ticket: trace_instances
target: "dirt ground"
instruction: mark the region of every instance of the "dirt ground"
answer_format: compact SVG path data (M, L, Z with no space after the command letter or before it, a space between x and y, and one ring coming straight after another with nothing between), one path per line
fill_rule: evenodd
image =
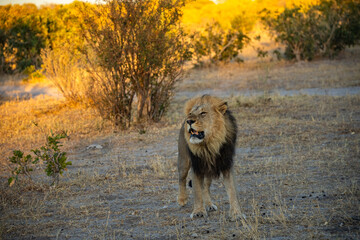
M360 54L356 49L334 60L320 60L309 63L276 63L270 62L235 64L210 68L190 70L184 81L177 86L177 93L163 122L139 130L135 128L128 131L112 131L103 126L96 135L71 131L70 140L63 143L72 164L62 177L57 188L46 187L50 181L39 168L33 173L38 186L34 188L24 180L11 188L7 187L8 167L5 163L10 151L18 145L31 149L24 138L19 138L9 130L2 130L4 135L0 144L2 153L2 170L0 174L0 239L319 239L360 239L360 94L345 95L327 94L276 94L281 90L356 88L360 86ZM189 187L190 198L188 204L181 208L176 201L178 187L177 180L177 138L182 117L182 107L188 98L206 92L217 94L227 99L239 126L235 160L236 185L241 208L246 218L234 223L227 220L229 204L221 178L214 181L211 189L214 202L218 207L218 211L210 213L207 219L190 220L193 198ZM82 111L74 107L69 110L75 111L81 123ZM10 121L14 113L4 113L4 121ZM26 104L21 101L5 105L8 109L14 105ZM37 112L36 119L43 116Z

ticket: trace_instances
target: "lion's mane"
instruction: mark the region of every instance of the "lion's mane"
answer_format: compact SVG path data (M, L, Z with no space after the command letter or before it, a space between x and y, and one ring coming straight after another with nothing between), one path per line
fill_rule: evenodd
M192 99L193 100L188 101L185 107L185 113L188 117L195 110L201 106L206 106L207 112L206 111L207 116L203 118L197 118L198 123L201 128L201 131L208 133L203 142L199 144L192 144L190 141L190 134L185 128L186 121L183 123L180 134L180 141L187 146L181 149L186 149L187 153L191 160L192 168L195 174L202 176L219 177L221 173L228 171L233 167L233 157L235 152L235 148L237 133L237 128L236 121L229 109L228 111L226 102L216 97L205 95L204 96Z

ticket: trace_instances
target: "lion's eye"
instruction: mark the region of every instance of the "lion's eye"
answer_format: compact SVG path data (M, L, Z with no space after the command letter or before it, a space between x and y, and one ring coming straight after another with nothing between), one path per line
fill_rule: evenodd
M200 115L202 116L204 116L208 113L206 112L201 112Z

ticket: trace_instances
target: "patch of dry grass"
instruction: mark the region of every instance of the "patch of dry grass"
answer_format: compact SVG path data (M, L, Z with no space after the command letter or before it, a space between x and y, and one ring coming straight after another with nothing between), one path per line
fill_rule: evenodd
M289 90L307 88L331 88L360 86L360 47L358 46L347 50L340 56L333 60L317 60L310 62L304 62L294 63L282 61L256 61L248 63L233 63L205 68L191 70L188 75L186 80L179 84L180 91L197 91L200 89L212 89L253 90L264 90L285 89Z
M359 138L360 126L359 97L334 98L330 97L303 97L273 99L267 103L266 110L259 113L253 111L245 104L244 111L239 118L244 118L242 129L249 129L239 141L245 141L245 145L260 150L245 154L245 164L239 168L250 167L246 171L251 176L260 177L259 185L254 185L250 189L256 189L256 199L261 199L264 205L263 212L265 219L281 223L282 227L280 233L297 225L299 234L301 229L307 230L308 234L303 237L310 237L312 233L317 238L325 233L318 229L325 229L334 214L341 219L344 214L353 219L357 219L359 204L350 199L358 198L360 193L358 183L357 190L341 196L341 189L353 188L353 182L360 182L356 172L360 171L359 156ZM350 201L355 205L337 205L344 213L339 215L333 212L334 208L331 205L335 199L346 202ZM348 227L349 233L354 231L354 236L358 236L357 221L351 220ZM332 225L333 232L340 234L345 228L341 228L344 224L339 223L339 226ZM259 126L254 118L259 118L264 121ZM322 232L318 236L316 232Z
M235 170L240 205L247 218L235 223L226 221L229 205L225 190L221 181L214 181L211 191L219 210L209 215L208 219L190 220L189 216L192 210L192 198L190 189L190 201L183 209L176 204L177 188L177 141L180 122L183 118L182 108L186 99L180 96L173 100L164 121L140 131L134 129L115 133L109 123L101 119L94 110L80 105L70 105L62 100L47 97L25 100L8 101L0 105L0 149L2 167L0 177L0 238L9 239L39 238L108 239L260 239L274 238L295 239L337 239L341 238L360 239L360 185L360 96L346 96L342 97L301 95L290 97L264 95L255 97L235 96L228 98L229 105L237 119L239 127ZM264 90L277 88L342 87L359 85L359 55L331 61L318 61L293 65L289 63L261 62L240 65L232 64L215 68L192 70L187 78L179 86L179 91L199 91L208 88L235 89L253 89ZM13 149L29 150L45 143L44 132L68 130L70 141L65 142L64 148L73 164L60 180L57 188L46 187L49 181L41 169L34 170L35 180L40 185L35 188L24 181L10 189L7 185L8 170L4 167L7 158ZM88 144L99 144L103 149L87 149ZM44 131L35 126L33 122L37 123Z
M234 97L228 101L239 123L239 138L237 149L236 179L241 207L247 218L235 223L227 222L228 200L221 181L215 181L212 188L213 198L219 209L206 220L190 220L192 197L189 204L183 208L178 207L176 200L177 189L176 154L177 124L158 129L149 127L144 135L134 132L126 134L112 135L96 141L105 148L98 150L87 150L80 148L70 154L73 165L61 180L58 188L29 191L26 185L8 189L3 180L1 185L2 233L5 238L19 239L30 236L42 237L112 239L192 239L197 238L218 239L307 238L342 238L357 239L360 234L359 224L360 194L358 173L360 169L360 96L336 97L325 96L263 97ZM179 119L180 112L168 118ZM181 106L182 102L174 102L172 106Z
M23 100L17 100L5 102L0 105L0 114L1 118L0 127L0 152L2 157L0 163L2 165L6 164L7 157L10 156L13 150L18 149L28 152L32 149L44 145L46 139L46 135L50 133L50 130L57 132L67 131L71 138L75 141L87 137L92 138L105 133L111 131L111 127L109 123L100 118L94 109L86 108L83 106L70 104L66 101L44 96L35 99ZM35 126L36 123L39 127Z

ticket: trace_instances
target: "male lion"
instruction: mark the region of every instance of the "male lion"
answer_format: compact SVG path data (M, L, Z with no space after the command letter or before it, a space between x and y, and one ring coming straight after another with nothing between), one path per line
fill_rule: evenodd
M178 202L181 207L187 203L186 180L190 167L192 170L192 175L194 198L194 208L190 217L207 217L207 211L216 211L217 207L212 202L210 196L210 186L213 178L218 178L222 173L224 182L230 203L230 208L229 215L232 221L240 218L240 209L237 197L233 174L233 156L235 152L235 147L237 132L236 120L228 109L227 103L216 97L206 95L191 99L186 103L185 108L186 119L182 125L179 136L178 149L179 152L178 157L179 189Z

